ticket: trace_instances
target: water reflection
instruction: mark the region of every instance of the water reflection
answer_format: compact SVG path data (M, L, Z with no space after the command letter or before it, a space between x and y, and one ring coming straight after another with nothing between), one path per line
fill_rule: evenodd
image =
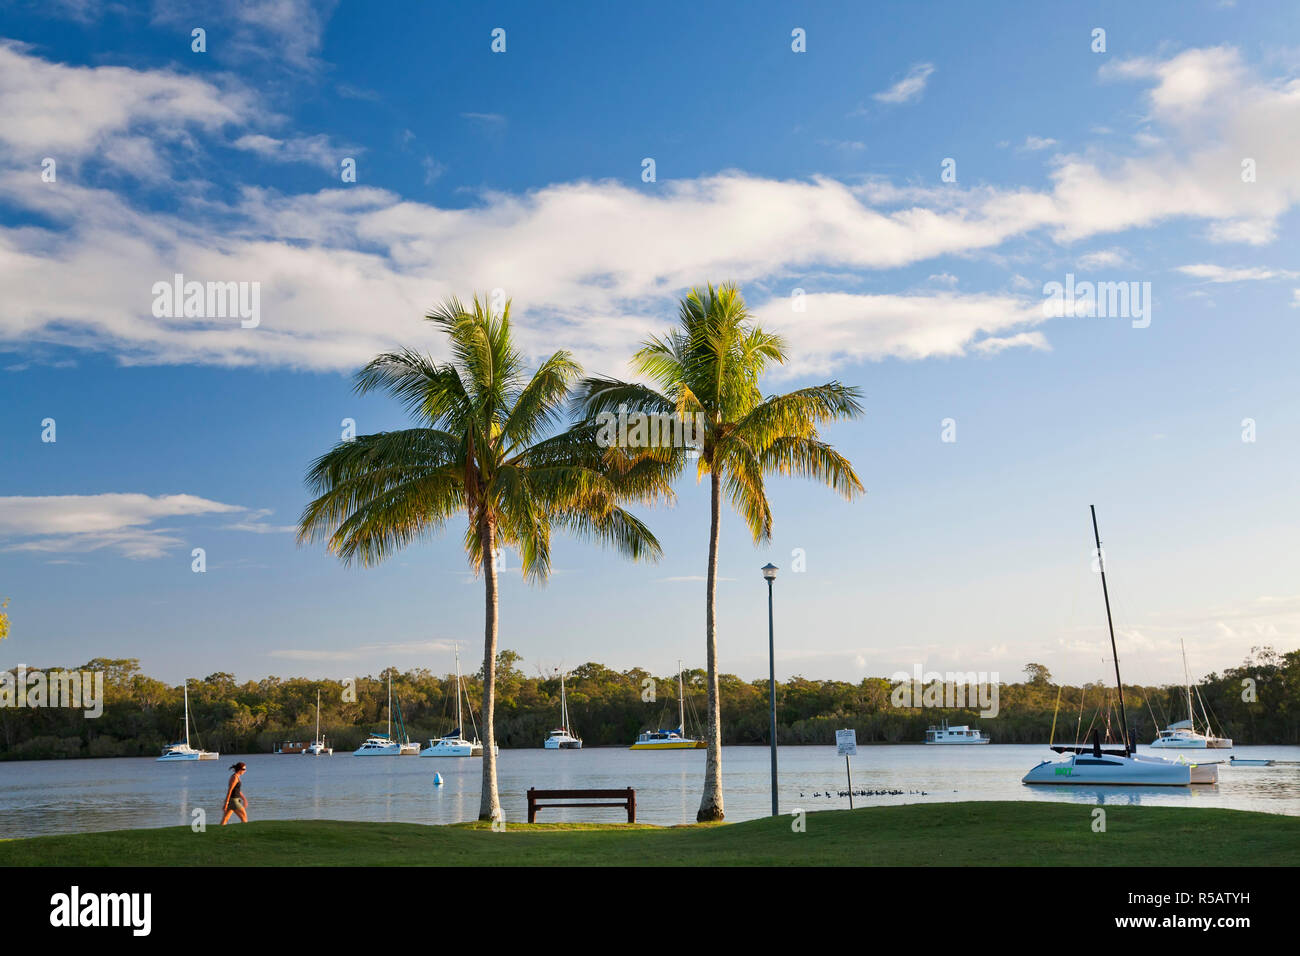
M870 794L853 798L857 807L923 802L980 800L1059 801L1109 806L1146 805L1227 807L1300 815L1300 747L1236 748L1240 756L1267 756L1283 762L1273 767L1220 767L1220 784L1188 788L1025 786L1020 781L1025 772L1049 754L1044 747L991 745L982 747L862 746L853 761L853 789ZM169 763L144 758L0 763L0 837L189 824L194 807L206 808L210 823L218 821L229 773L222 762ZM481 765L478 759L358 758L345 754L317 758L263 754L242 756L250 768L244 780L252 819L322 819L449 823L477 819ZM499 760L499 790L507 821L525 820L527 788L636 788L639 821L668 825L694 822L703 782L704 751L633 752L622 748L586 748L580 751L542 751L502 750ZM847 809L845 764L832 747L788 747L781 750L780 808ZM768 750L759 746L726 748L723 765L726 817L732 821L764 816L770 812ZM623 811L551 809L545 820L619 820ZM445 779L440 789L431 783L435 771Z

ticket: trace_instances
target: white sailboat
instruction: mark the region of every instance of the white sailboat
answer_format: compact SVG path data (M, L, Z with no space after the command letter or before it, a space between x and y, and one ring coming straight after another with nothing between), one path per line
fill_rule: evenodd
M333 755L333 749L327 746L326 740L321 736L320 729L320 691L318 688L318 695L316 713L316 733L313 743L302 751L304 754L312 756Z
M1202 715L1205 719L1206 733L1200 733L1196 730L1191 687L1184 642L1180 638L1185 674L1185 682L1188 719L1169 724L1167 728L1158 731L1157 738L1149 745L1153 748L1162 749L1232 749L1232 739L1212 735L1208 716L1202 703Z
M571 735L565 687L565 675L561 672L561 726L550 733L543 743L543 747L550 750L569 749L582 749L582 739Z
M1045 760L1021 778L1024 784L1163 786L1186 786L1192 783L1213 783L1217 781L1217 765L1191 763L1184 760L1174 761L1147 755L1137 755L1128 727L1104 566L1104 562L1094 506L1091 510L1098 565L1102 584L1115 669L1121 727L1124 739L1121 753L1103 751L1099 733L1094 731L1091 749L1081 747L1062 761Z
M682 663L679 659L679 727L674 730L661 729L642 732L629 749L634 750L651 751L685 749L703 749L707 747L707 742L686 737L684 726L684 691Z
M353 754L357 756L395 756L401 754L401 744L392 738L392 683L390 674L388 681L388 718L386 734L372 733Z
M455 729L449 734L429 741L429 746L419 751L420 757L468 757L483 756L483 746L479 740L476 732L473 740L467 740L462 735L462 699L464 695L457 644L456 651L456 700L457 708ZM471 708L470 715L473 725L473 714ZM494 748L494 754L500 752Z
M157 761L169 761L216 760L221 754L193 748L190 743L188 700L188 680L186 680L184 688L185 712L185 740L165 746L162 754Z

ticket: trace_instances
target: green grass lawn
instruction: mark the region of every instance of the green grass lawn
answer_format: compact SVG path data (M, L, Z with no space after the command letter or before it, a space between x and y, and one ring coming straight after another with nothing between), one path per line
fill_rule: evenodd
M447 826L329 821L268 821L193 832L185 827L0 840L0 865L110 866L489 865L644 865L667 866L730 865L1097 865L1138 866L1293 865L1300 856L1300 818L1232 810L1126 806L1107 808L1107 833L1093 832L1092 805L1059 803L973 802L898 806L807 813L804 832L792 832L792 816L718 825L659 827L619 824L509 824L502 833L481 824Z

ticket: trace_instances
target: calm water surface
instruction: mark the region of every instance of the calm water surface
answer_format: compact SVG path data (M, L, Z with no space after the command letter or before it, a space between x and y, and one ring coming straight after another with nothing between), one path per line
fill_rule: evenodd
M257 754L226 756L217 761L159 763L150 758L0 762L0 839L56 833L189 825L193 808L205 808L209 824L217 823L231 763L243 759L249 766L243 785L252 819L323 819L444 824L477 818L481 766L478 758L354 757L350 754L320 757ZM1058 759L1042 745L990 745L967 747L908 745L861 747L852 762L854 790L903 791L855 798L855 806L975 800L1050 800L1097 804L1217 807L1300 815L1300 747L1238 747L1232 754L1278 759L1274 767L1229 767L1227 751L1210 752L1208 760L1224 760L1218 785L1186 788L1026 787L1019 778L1044 758ZM526 789L636 788L639 821L666 825L693 822L701 791L705 751L634 752L621 748L591 748L579 751L503 750L499 757L499 790L507 821L526 820ZM780 750L780 809L847 809L845 766L832 747L803 746ZM732 822L770 813L769 756L766 747L727 747L723 754L725 813ZM544 810L541 820L618 820L622 810ZM443 775L443 787L431 784L435 771Z

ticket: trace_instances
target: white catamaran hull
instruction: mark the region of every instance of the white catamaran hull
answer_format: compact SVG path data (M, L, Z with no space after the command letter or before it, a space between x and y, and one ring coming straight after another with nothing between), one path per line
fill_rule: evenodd
M164 762L207 760L215 760L219 758L219 753L194 750L187 747L183 749L170 749L156 760Z
M474 745L462 739L458 740L442 739L430 742L430 746L420 751L418 756L425 757L467 757L474 756ZM478 755L482 755L481 745L478 749Z
M1195 734L1193 735L1178 735L1160 736L1148 746L1154 749L1177 749L1181 750L1190 749L1232 749L1232 740Z
M1116 786L1186 786L1192 783L1211 783L1217 781L1217 768L1212 765L1198 765L1182 762L1174 762L1155 757L1081 754L1076 754L1063 761L1044 761L1027 773L1021 780L1026 784Z
M393 756L400 755L401 748L399 743L374 735L366 740L361 747L352 753L356 756Z

